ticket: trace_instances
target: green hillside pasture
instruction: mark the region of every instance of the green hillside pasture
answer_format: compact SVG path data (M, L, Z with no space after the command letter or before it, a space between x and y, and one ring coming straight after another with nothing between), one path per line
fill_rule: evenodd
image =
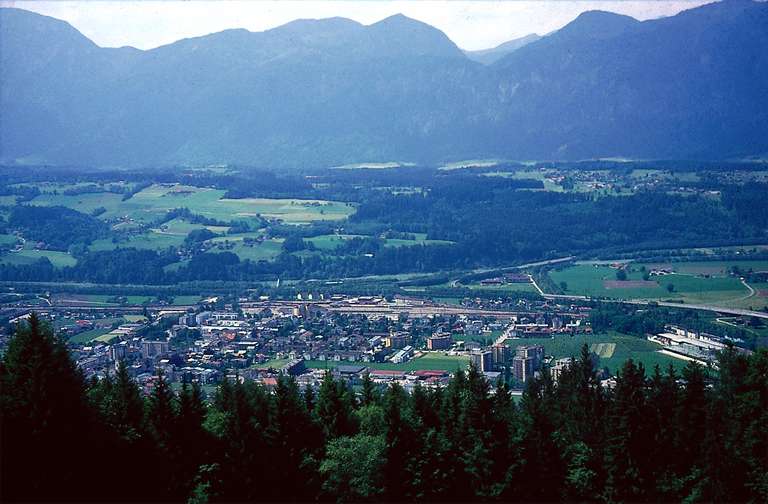
M220 205L225 212L238 218L260 215L266 218L275 218L290 224L306 224L314 221L327 220L342 220L354 213L354 208L346 203L317 200L247 198L243 199L220 199Z
M171 246L178 247L183 244L186 235L168 234L152 230L142 234L119 238L117 242L113 242L112 238L107 238L96 240L88 247L92 251L114 250L116 248L131 248L157 250L162 250Z
M55 194L42 194L31 200L30 204L41 206L62 206L70 208L86 214L90 214L97 208L102 207L106 209L105 213L101 214L100 218L112 218L121 216L123 209L122 195L106 192L99 193L88 193L75 195Z
M66 252L57 251L24 249L20 251L7 252L0 257L0 263L12 265L28 265L34 263L43 257L47 257L54 267L59 268L73 266L77 263L76 259Z
M151 222L169 210L185 207L194 213L225 222L253 217L259 214L265 217L280 219L287 223L301 224L319 220L338 220L343 219L354 213L354 207L342 202L334 202L318 200L250 198L242 199L222 199L226 191L176 184L154 184L133 195L130 199L122 201L122 195L105 192L75 195L53 194L43 194L32 200L32 204L52 206L61 205L86 213L92 212L95 208L103 207L107 210L101 217L105 219L114 218L128 218L141 222Z

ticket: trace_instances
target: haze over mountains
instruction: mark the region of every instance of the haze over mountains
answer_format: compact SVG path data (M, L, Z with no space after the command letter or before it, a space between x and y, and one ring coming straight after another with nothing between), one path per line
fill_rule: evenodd
M533 33L516 39L507 41L495 47L488 49L472 51L465 51L466 56L475 61L486 64L491 64L497 61L503 57L541 38L538 34Z
M400 15L366 26L346 19L300 20L260 33L230 30L149 50L100 48L65 22L18 9L0 9L0 161L7 163L36 163L122 166L221 163L284 167L324 166L365 161L405 161L428 162L473 158L576 159L603 157L650 158L738 158L768 154L768 4L737 0L707 5L667 18L643 22L606 12L586 12L563 29L482 63L472 60L438 29Z

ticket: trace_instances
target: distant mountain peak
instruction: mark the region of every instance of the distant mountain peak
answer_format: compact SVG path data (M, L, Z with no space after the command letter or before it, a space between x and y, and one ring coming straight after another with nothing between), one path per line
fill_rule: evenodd
M622 33L628 28L639 25L640 21L630 16L599 10L590 10L582 13L575 19L564 27L555 33L558 37L569 37L574 36L598 39L610 38Z
M381 20L368 26L369 32L380 41L385 43L392 54L397 53L435 56L442 57L464 57L462 51L440 30L426 23L398 13Z

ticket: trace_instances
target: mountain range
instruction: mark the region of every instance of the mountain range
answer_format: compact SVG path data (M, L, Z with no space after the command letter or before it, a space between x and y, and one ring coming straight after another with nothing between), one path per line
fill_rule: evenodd
M0 8L0 162L64 165L137 166L230 163L267 167L317 167L359 162L408 161L427 163L476 158L532 159L581 159L611 157L639 159L728 159L768 154L768 3L736 0L704 5L670 17L646 21L600 11L585 12L563 28L544 37L514 43L482 55L464 53L442 31L399 14L368 26L346 19L300 20L259 33L238 29L183 40L151 50L100 48L66 22L18 9Z

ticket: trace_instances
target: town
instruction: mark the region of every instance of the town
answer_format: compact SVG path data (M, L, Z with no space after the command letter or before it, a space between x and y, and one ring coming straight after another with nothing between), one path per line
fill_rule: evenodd
M415 298L352 296L304 293L291 300L269 300L266 295L254 300L245 297L225 304L219 297L207 298L197 305L182 307L164 306L144 307L141 314L80 307L42 307L36 310L67 342L74 359L87 378L101 378L114 373L121 361L147 394L161 375L172 384L197 383L209 394L224 380L251 380L273 388L280 374L292 375L302 387L318 387L327 371L355 387L367 376L380 385L395 383L410 391L417 384L426 387L444 387L455 371L474 365L493 384L504 383L520 394L527 383L546 366L555 380L577 354L578 341L592 335L588 307L544 301L520 301L516 309L490 309L487 302L473 306L442 305ZM725 343L713 335L697 335L675 326L665 333L646 336L656 352L676 359L712 362ZM616 343L591 343L590 351L596 365L602 357L612 357ZM31 309L12 318L12 325L30 316ZM570 343L571 355L551 350L563 347L563 342ZM612 383L610 372L601 372L605 387Z

